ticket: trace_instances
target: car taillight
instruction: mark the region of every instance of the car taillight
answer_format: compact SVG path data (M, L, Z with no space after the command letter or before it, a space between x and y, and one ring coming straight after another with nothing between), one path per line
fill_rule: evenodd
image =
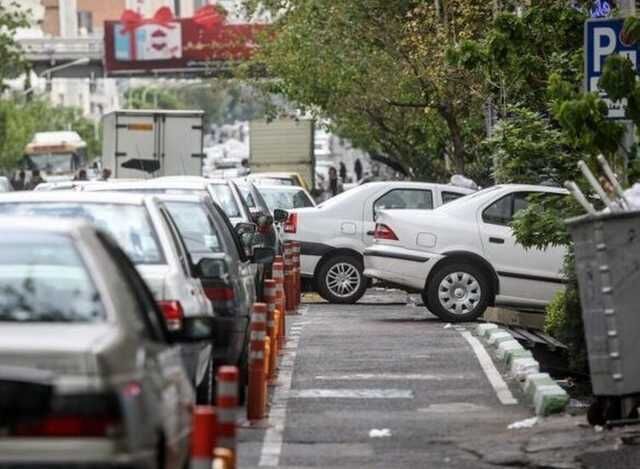
M184 317L184 312L182 307L179 301L171 300L165 300L158 302L166 322L167 328L170 332L171 331L181 330Z
M399 240L395 234L391 228L384 224L377 224L375 228L374 237L375 239L392 240Z
M233 288L229 287L204 287L205 295L212 301L229 301L233 300L235 296Z
M297 231L297 224L298 218L297 213L290 213L287 220L284 225L284 232L287 233L296 233Z
M82 395L67 396L54 398L50 414L38 419L26 420L15 424L9 431L10 435L21 437L52 437L56 438L81 437L114 437L122 431L121 418L118 401L115 394Z

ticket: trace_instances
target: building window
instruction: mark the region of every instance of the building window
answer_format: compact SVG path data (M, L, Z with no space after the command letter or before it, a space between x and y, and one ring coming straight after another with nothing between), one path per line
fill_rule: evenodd
M78 30L80 35L87 34L93 34L93 30L92 11L77 11L78 26Z

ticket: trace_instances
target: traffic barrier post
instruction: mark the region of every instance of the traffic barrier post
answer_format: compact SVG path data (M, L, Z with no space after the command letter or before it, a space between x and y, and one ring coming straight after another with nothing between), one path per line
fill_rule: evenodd
M193 414L193 427L191 453L190 469L210 469L213 461L213 453L216 446L216 409L211 406L195 406Z
M264 303L257 303L253 305L253 311L251 319L251 338L250 351L249 380L247 406L247 418L250 420L258 420L264 418L266 409L267 385L265 373L266 345L266 331L267 305Z
M231 455L229 468L235 468L236 440L236 411L238 404L238 390L239 372L237 367L233 366L222 366L218 369L217 376L216 401L217 405L218 427L218 443L216 451L219 449L227 450Z
M292 242L287 240L284 247L284 285L286 301L285 302L285 308L286 314L293 314L295 309L294 303L293 274L293 263Z
M276 320L276 281L272 279L264 281L265 301L267 304L267 334L270 339L269 370L268 379L269 381L273 380L277 366L277 358L279 351L279 347L278 332Z
M276 256L272 269L273 269L273 278L276 282L276 309L280 312L279 331L279 344L280 350L284 347L286 339L286 321L285 317L286 303L286 297L284 287L284 264L282 256Z
M294 267L294 271L295 299L296 309L301 304L302 294L301 269L301 242L294 242L293 255Z
M216 448L214 451L214 458L213 469L233 469L234 459L234 454L229 450L225 448Z

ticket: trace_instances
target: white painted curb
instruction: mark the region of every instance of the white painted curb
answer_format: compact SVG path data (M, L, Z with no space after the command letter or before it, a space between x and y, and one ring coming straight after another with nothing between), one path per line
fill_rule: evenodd
M516 356L521 351L525 351L524 347L507 331L492 323L486 323L476 326L476 335L485 339L488 344L496 348L496 357L506 365L508 364L511 375L520 382L527 397L532 402L536 415L543 416L563 412L569 400L567 393L546 373L540 373L539 363L531 356Z

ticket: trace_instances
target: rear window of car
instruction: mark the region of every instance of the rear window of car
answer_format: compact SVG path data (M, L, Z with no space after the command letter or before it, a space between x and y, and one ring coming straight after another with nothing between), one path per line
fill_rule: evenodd
M312 202L303 190L297 190L270 188L261 187L259 189L269 208L272 211L276 209L287 209L310 207L314 206L313 202Z
M4 233L0 241L0 322L44 322L93 323L105 320L105 312L100 296L84 263L71 238L62 235L38 234L31 232L19 232L15 233Z
M228 217L236 218L241 216L240 210L232 191L229 185L225 184L209 184L213 199L223 210Z
M213 252L218 253L223 252L221 237L207 213L206 209L201 203L191 202L176 202L168 201L164 203L180 233L192 258L201 257L201 255Z
M458 199L466 195L467 194L459 193L455 192L443 191L441 195L442 197L442 204L446 204L453 201Z
M41 216L53 218L78 218L87 220L112 235L135 264L164 264L165 260L157 236L145 207L140 205L100 203L72 202L14 202L10 203L0 203L0 214L7 215L32 216Z

